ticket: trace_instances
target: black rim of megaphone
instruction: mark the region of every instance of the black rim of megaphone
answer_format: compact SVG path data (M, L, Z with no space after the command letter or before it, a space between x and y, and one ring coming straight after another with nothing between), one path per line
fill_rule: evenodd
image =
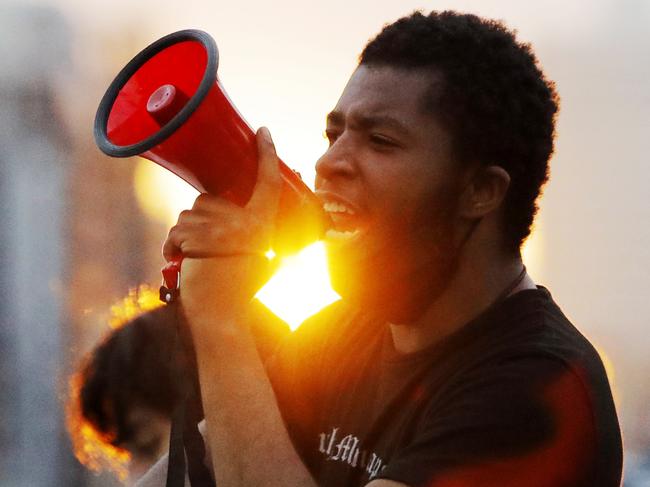
M97 145L105 154L115 157L127 157L140 154L161 143L180 127L192 114L203 100L216 81L218 62L218 51L215 40L207 33L201 30L189 29L173 33L159 39L137 54L118 74L109 87L101 101L96 114L94 128L94 134ZM171 120L152 135L134 144L123 146L113 144L107 137L107 122L114 103L121 89L143 64L165 48L184 41L199 41L207 51L207 63L203 77L195 93L185 105Z

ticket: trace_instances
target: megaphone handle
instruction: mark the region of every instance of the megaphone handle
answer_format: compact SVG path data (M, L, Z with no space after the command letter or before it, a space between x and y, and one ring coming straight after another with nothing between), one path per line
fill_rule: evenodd
M172 258L162 269L163 282L159 291L159 299L164 303L169 304L173 302L178 298L180 291L180 274L183 257L181 254Z

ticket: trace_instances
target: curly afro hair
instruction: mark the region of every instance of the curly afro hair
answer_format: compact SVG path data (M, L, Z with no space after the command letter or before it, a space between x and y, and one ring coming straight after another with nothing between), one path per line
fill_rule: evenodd
M545 78L529 45L517 41L514 34L499 22L480 18L474 15L445 11L426 14L416 12L385 27L365 48L360 57L360 65L412 69L429 69L433 72L431 89L424 101L424 108L435 115L452 135L455 153L461 162L500 166L510 174L511 183L504 202L504 220L505 242L509 250L517 252L529 234L537 208L536 201L548 176L548 162L553 150L555 117L560 102L553 83Z

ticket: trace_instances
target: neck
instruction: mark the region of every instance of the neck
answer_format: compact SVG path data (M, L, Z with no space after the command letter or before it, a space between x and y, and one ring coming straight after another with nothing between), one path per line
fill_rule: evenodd
M498 300L525 289L535 289L535 284L527 274L522 275L523 265L520 255L504 254L498 246L492 245L478 234L468 242L462 252L457 270L445 290L432 301L421 316L413 322L396 324L391 322L390 327L395 348L398 353L413 353L432 345L461 328Z

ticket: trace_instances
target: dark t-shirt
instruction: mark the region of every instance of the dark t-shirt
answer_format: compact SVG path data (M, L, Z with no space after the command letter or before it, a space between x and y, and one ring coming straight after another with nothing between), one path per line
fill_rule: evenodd
M320 486L362 486L375 477L396 480L414 487L525 486L615 487L620 484L622 461L621 437L609 384L601 360L591 344L571 325L544 288L519 292L491 308L457 332L429 348L413 354L399 356L394 350L388 327L337 303L301 326L280 349L268 370L293 442Z

